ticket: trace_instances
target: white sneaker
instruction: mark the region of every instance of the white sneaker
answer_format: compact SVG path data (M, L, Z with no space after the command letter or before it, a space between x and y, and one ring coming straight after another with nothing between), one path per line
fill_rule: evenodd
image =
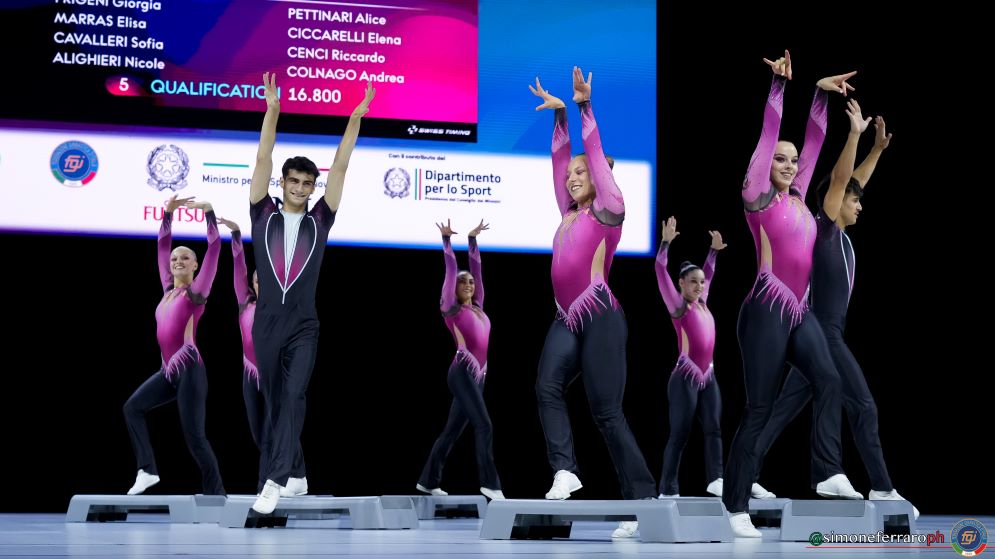
M878 491L871 489L868 495L868 500L907 500L899 494L896 490L886 491ZM917 508L913 506L913 510L915 519L919 518L920 514Z
M289 477L287 483L288 484L280 489L280 497L290 497L306 495L308 492L308 486L306 477L299 478Z
M634 537L638 529L638 521L621 521L610 537L615 538L627 538Z
M751 497L757 499L775 499L776 495L765 488L758 483L753 483L751 487Z
M553 500L564 500L570 497L571 493L580 489L583 487L578 477L572 472L565 470L560 470L555 473L553 485L549 491L545 496L546 499Z
M706 492L716 496L721 497L723 492L723 478L720 477L712 481L706 488Z
M150 487L156 484L160 481L160 477L157 475L147 473L143 470L139 468L134 485L128 490L127 495L136 495L141 494Z
M262 491L252 506L252 509L261 514L269 514L274 511L279 501L281 490L284 488L271 480L267 480L265 485Z
M448 496L448 493L441 489L442 488L437 488L429 489L420 484L416 484L416 489L421 492L435 496Z
M816 491L819 496L830 498L837 498L859 500L864 498L862 494L856 491L852 486L847 477L843 474L836 474L824 481L817 484Z
M735 536L741 538L762 538L761 532L754 527L748 513L743 512L732 514L729 517L732 530Z
M675 498L681 497L680 496L680 494L674 494L670 495L661 493L658 497L658 499Z
M492 500L504 500L506 499L501 490L496 490L484 487L480 487L480 491L483 495Z

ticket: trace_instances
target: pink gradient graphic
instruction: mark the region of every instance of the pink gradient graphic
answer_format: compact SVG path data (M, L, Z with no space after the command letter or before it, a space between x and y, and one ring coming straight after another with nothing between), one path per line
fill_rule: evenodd
M130 76L118 75L108 77L105 82L105 86L108 92L113 95L118 96L138 97L148 95L144 89L139 80Z
M366 13L386 19L386 25L312 21L291 18L294 9L336 11L337 6L299 3L235 3L202 40L196 53L184 64L169 63L159 76L176 88L182 83L190 91L201 95L166 93L162 84L144 83L160 105L262 112L266 105L256 94L263 71L276 71L283 113L347 116L362 99L365 83L359 78L363 73L403 76L404 83L373 82L377 92L369 117L465 123L477 123L477 69L478 51L477 2L466 0L438 1L426 0L404 3L421 10L400 10L374 7L350 8L351 14ZM298 47L316 49L332 58L334 48L349 54L377 54L384 57L384 63L292 58L287 50ZM350 32L349 39L363 38L365 42L353 42L290 38L289 29ZM301 73L302 66L315 70L355 71L356 79L290 77L290 73ZM372 33L401 39L401 45L368 43ZM243 96L220 96L217 90L245 92ZM130 94L113 90L109 79L108 90L115 95ZM203 87L204 83L228 85Z

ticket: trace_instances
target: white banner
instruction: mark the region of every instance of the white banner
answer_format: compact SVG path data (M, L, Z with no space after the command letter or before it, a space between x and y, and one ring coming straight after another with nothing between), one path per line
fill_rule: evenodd
M0 209L0 230L139 236L155 236L165 200L174 193L213 203L217 215L236 221L249 237L248 193L256 149L255 142L162 134L135 135L86 131L16 130L0 128L0 187L4 196ZM438 248L440 238L434 223L451 218L456 246L465 246L465 234L482 219L491 224L483 249L549 252L560 217L555 204L550 157L405 148L363 147L361 137L350 162L341 206L329 238L330 244ZM625 229L617 252L624 254L651 253L651 167L648 162L617 160L613 171L626 199ZM323 169L312 203L320 197L339 139L331 138L328 145L276 141L271 195L282 196L277 182L284 159L304 155ZM182 210L173 218L176 237L203 237L202 214Z

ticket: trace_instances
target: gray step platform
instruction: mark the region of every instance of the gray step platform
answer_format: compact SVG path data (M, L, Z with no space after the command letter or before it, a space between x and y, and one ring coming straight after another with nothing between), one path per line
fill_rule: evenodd
M218 523L227 498L220 495L74 495L71 500L67 511L66 522L83 522L94 521L101 522L126 520L129 512L168 512L171 523Z
M341 518L342 514L335 512L332 513L319 511L308 512L298 511L293 515L295 520L328 520ZM258 526L251 527L281 527L286 525L287 521L287 517L276 517L272 515L259 515L257 522ZM229 495L229 497L250 497L254 500L258 495L239 494L241 495ZM333 497L334 495L329 494L320 496L327 497Z
M786 498L764 499L754 499L749 499L748 512L755 527L760 528L780 528L784 509L790 500Z
M731 542L734 538L725 508L719 498L677 498L673 499L629 500L524 500L514 499L491 501L481 528L480 539L551 539L555 537L569 537L573 521L615 521L638 520L641 540L645 542Z
M485 518L487 509L487 499L481 495L451 495L445 496L419 495L411 497L419 519L452 518Z
M908 501L858 500L789 500L782 512L780 541L807 541L813 532L845 534L873 534L880 531L886 534L916 534L916 523L912 506Z
M418 528L419 522L410 496L358 497L338 497L316 496L284 497L280 499L274 512L268 515L261 515L250 509L257 496L251 495L229 496L219 521L220 526L230 528L244 528L285 526L288 518L303 519L322 519L337 518L344 513L349 514L352 529L409 529Z

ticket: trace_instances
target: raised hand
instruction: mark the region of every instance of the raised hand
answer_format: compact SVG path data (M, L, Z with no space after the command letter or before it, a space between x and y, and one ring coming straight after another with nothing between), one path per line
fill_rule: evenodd
M775 75L784 77L790 81L792 78L792 72L790 54L786 48L783 56L774 61L764 58L764 62L770 66Z
M369 112L369 106L376 94L376 90L372 85L372 81L367 83L367 86L365 90L365 96L363 100L353 111L352 116L357 117L361 117L365 115Z
M446 224L438 223L436 225L440 231L443 236L451 236L457 233L451 229L451 220L447 219Z
M846 112L850 120L850 131L859 134L864 132L871 121L871 117L863 118L860 107L855 99L850 99L847 104Z
M564 108L565 106L564 102L558 98L551 95L548 91L543 89L541 85L538 77L536 77L536 87L529 86L530 91L535 95L543 99L544 103L536 107L537 111L544 109L555 109Z
M712 241L710 248L717 251L722 250L728 246L725 242L724 244L720 231L708 231Z
M239 231L240 229L238 224L233 221L220 217L216 217L218 223L227 227L233 232Z
M886 126L883 117L878 116L874 119L875 135L875 140L874 149L883 150L889 146L892 134L886 132Z
M483 220L481 220L480 224L473 229L468 233L468 237L475 237L481 232L489 229L489 224L485 224Z
M214 210L210 202L203 202L189 201L184 204L185 207L192 209L198 209L202 210L206 213Z
M265 98L267 105L267 110L271 109L279 111L280 107L280 103L275 82L276 80L276 73L264 72L263 77L265 92Z
M587 80L585 82L581 69L576 66L573 69L573 87L574 91L573 100L576 103L581 103L590 100L591 94L591 81L593 77L593 72L589 72Z
M195 197L178 198L178 194L175 194L167 200L165 204L165 211L171 213L181 206L185 206L192 201Z
M677 220L673 217L669 217L666 221L662 223L662 241L670 243L680 234L676 229Z
M818 81L816 85L820 88L827 91L834 91L847 96L848 92L856 90L853 86L849 85L846 81L857 73L857 71L853 71L847 73L824 78Z

